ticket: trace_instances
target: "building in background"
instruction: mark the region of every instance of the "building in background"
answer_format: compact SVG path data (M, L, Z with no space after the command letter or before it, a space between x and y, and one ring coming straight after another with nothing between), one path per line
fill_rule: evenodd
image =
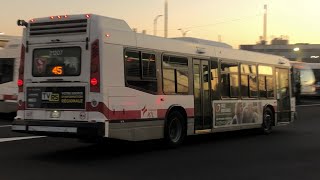
M287 37L282 37L278 38L274 38L271 42L272 43L268 45L266 41L261 41L256 44L252 45L240 45L239 49L245 50L264 53L277 55L282 56L292 61L298 61L310 63L320 63L320 44L299 43L295 44L289 44L289 41Z

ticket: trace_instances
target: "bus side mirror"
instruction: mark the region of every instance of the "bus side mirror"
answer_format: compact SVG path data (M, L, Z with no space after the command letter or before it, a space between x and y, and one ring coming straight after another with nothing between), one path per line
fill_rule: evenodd
M23 26L28 27L28 23L26 21L22 20L17 20L17 25L19 26Z

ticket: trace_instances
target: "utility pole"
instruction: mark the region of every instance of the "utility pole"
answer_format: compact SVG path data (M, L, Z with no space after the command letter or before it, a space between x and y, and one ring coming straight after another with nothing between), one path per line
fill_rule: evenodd
M263 41L265 41L266 43L267 39L267 6L265 3L264 8L264 18L263 33Z
M167 38L168 36L168 2L169 1L165 0L164 18L165 18L164 23L164 37Z

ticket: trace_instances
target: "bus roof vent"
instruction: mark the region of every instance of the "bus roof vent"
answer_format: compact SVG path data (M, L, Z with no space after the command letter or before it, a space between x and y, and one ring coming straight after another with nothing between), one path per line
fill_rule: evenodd
M87 31L87 19L79 19L77 20L57 21L48 22L30 23L30 36L37 36L52 35L71 34L85 34Z

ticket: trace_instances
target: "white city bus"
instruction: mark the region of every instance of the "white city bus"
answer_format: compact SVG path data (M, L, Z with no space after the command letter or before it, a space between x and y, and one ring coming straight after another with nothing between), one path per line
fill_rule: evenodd
M290 62L282 57L232 49L218 44L212 45L206 41L188 42L188 40L171 39L136 33L122 20L90 14L84 15L55 16L34 19L29 22L19 20L17 24L25 26L20 69L19 74L19 109L12 127L14 131L36 134L70 137L75 136L81 138L102 137L134 141L163 138L171 145L178 145L189 135L255 128L259 128L262 132L270 133L273 126L290 123L294 119L295 109L295 102L291 95Z
M319 96L320 96L320 63L307 63L307 64L312 70L314 74L315 80L314 87L315 85L316 94L314 95Z
M309 63L293 61L290 61L291 66L292 65L294 77L295 81L299 81L300 85L300 96L312 96L316 95L316 85L315 87L316 80L315 75L313 71L311 65L310 67Z
M19 63L20 59L21 41L21 37L9 36L0 36L0 113L15 113L18 107L17 103L18 89L17 84Z

